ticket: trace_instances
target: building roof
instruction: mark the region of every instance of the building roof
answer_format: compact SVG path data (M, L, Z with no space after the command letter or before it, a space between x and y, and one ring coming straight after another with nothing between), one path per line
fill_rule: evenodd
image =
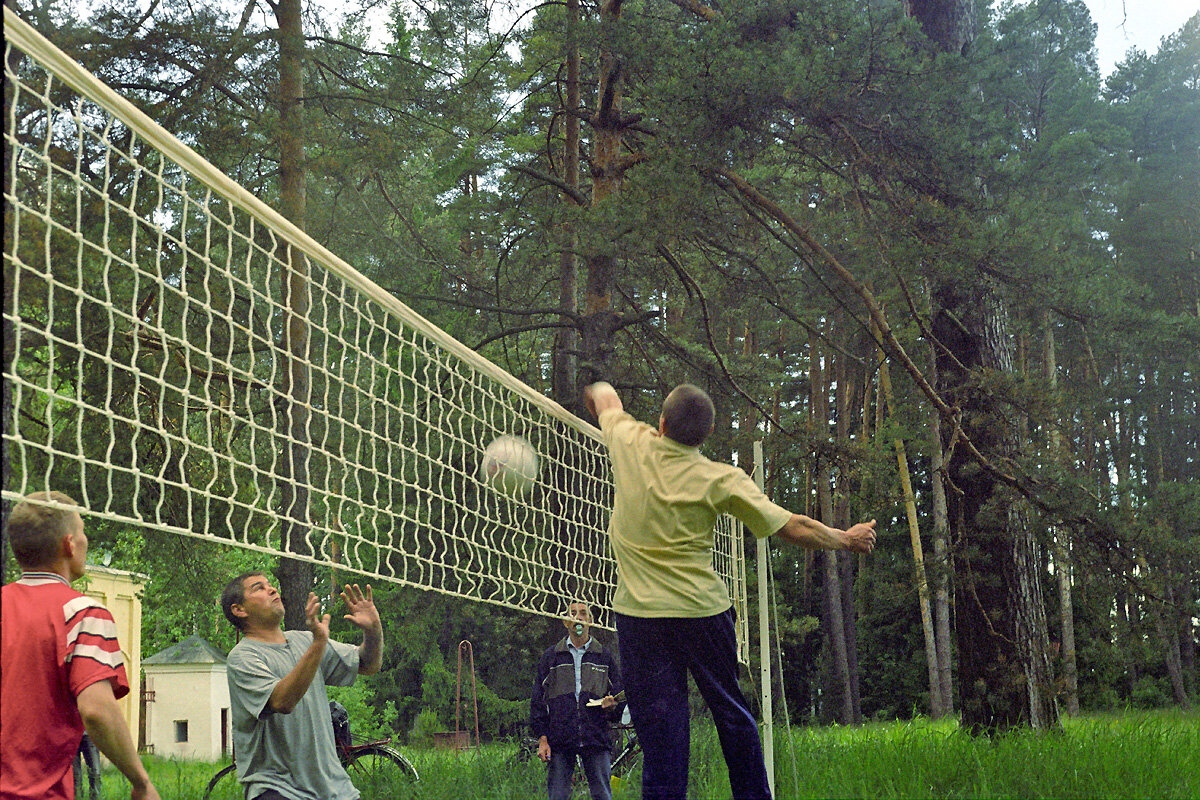
M192 635L178 643L162 650L149 657L142 660L142 665L185 664L198 664L207 663L226 664L226 654L215 647L198 635Z

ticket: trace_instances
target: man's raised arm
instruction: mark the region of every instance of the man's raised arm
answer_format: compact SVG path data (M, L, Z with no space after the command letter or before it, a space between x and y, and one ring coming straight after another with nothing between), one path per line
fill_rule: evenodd
M329 637L330 614L321 614L320 602L314 593L310 593L306 606L306 623L309 630L313 635L313 641L289 673L277 683L268 701L271 710L277 713L289 714L293 711L308 690L319 668Z
M346 614L344 618L363 631L364 638L359 650L359 674L367 675L378 673L382 666L383 634L380 616L373 602L373 594L370 584L363 590L356 584L348 584L343 589L341 595L350 613Z
M623 411L623 404L615 390L608 382L596 382L584 388L584 397L586 405L589 411L597 421L603 412L613 408Z

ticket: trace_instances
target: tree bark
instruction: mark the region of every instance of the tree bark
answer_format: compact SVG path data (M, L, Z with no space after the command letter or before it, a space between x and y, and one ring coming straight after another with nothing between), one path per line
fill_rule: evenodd
M1071 581L1072 569L1066 540L1062 532L1052 528L1051 533L1054 544L1054 559L1056 571L1060 609L1061 653L1066 709L1067 716L1078 716L1080 709L1079 704L1077 667ZM1057 358L1053 323L1048 311L1043 316L1044 338L1043 364L1047 388L1053 393L1057 387ZM1063 458L1062 437L1055 422L1049 434L1049 445L1053 458Z
M960 705L963 725L973 732L992 731L1023 724L1041 728L1057 723L1057 709L1052 688L1044 605L1040 589L1041 553L1027 523L1023 502L988 473L962 448L950 448L946 471L953 491L948 497L950 534L958 544L955 554L955 625L958 644ZM1019 448L1019 422L995 406L995 397L978 387L979 378L989 373L1010 374L1013 370L1012 346L1005 303L982 274L968 287L947 279L933 288L935 308L932 333L942 348L937 361L938 393L961 412L961 425L977 451L996 463L1016 454ZM974 0L907 0L906 11L918 20L934 46L948 53L966 53L974 34ZM957 440L956 431L949 431L942 444L948 448Z
M818 556L821 562L824 588L822 598L822 625L827 656L826 690L822 708L822 718L835 719L842 724L851 724L854 717L840 583L836 551L821 551ZM828 371L819 347L819 341L814 335L810 342L811 364L810 370L812 415L814 436L827 438L829 430L828 414L829 392ZM831 482L832 478L828 458L821 453L816 470L817 492L821 521L833 526L834 514Z
M623 0L603 0L600 7L601 48L597 92L596 111L591 120L594 133L592 168L592 209L598 209L619 199L624 173L636 160L623 155L621 149L623 132L628 123L622 115L622 60L612 47L617 38L612 31L620 20ZM584 385L609 376L614 334L620 326L621 316L613 310L612 297L617 261L612 236L600 235L592 238L606 243L586 256L587 274L584 296L584 315L580 346L581 353L580 378Z
M579 179L580 124L577 114L580 106L580 88L579 84L580 62L578 35L579 21L579 0L567 0L566 41L566 102L562 159L563 181L578 197ZM578 331L573 327L562 327L556 333L552 358L552 391L556 400L567 409L578 409L580 390L576 365L578 345ZM577 207L575 197L565 191L561 200L567 219L559 227L561 245L559 277L560 285L559 304L567 319L576 320L578 308L578 260L576 256L578 238L570 218Z
M902 0L907 14L918 20L929 39L941 50L948 53L965 54L975 35L975 7L974 0Z
M836 551L837 559L843 629L846 646L847 676L846 687L850 696L850 724L860 724L862 720L859 671L857 653L857 618L853 592L856 573L856 559L850 552ZM836 437L842 453L849 449L850 443L851 420L855 417L853 402L858 395L856 384L865 382L857 373L846 356L840 354L837 358L837 381L836 406L838 411ZM850 499L853 489L847 465L843 462L838 472L838 501L835 525L843 530L853 525L850 519Z
M310 556L308 498L308 404L309 396L308 347L309 273L307 258L293 247L286 247L282 257L289 267L283 288L286 295L284 302L288 315L284 333L287 358L282 416L290 441L281 462L280 478L284 551L299 556ZM279 107L280 117L280 193L281 213L299 228L304 230L306 209L304 101L304 77L305 44L303 36L300 0L279 0L274 7L278 26L280 61ZM308 560L281 557L276 570L280 592L285 608L285 628L302 629L305 625L305 604L313 583L313 566Z
M930 409L931 484L932 522L932 532L936 565L934 572L934 604L939 678L945 714L954 714L954 699L952 665L951 609L950 598L951 557L948 545L949 524L944 474L945 462L941 428L943 416L935 409ZM929 350L930 374L936 376L936 352L931 343Z
M947 468L953 492L947 497L952 536L962 543L955 549L956 599L956 637L958 642L960 706L964 726L974 732L989 732L1025 724L1042 728L1057 723L1057 708L1053 694L1044 606L1040 589L1041 554L1027 522L1023 504L960 449L952 449ZM1000 460L1017 454L1017 422L995 405L995 397L977 386L979 374L1013 372L1012 343L1008 333L1007 313L1000 299L986 284L966 293L945 283L935 289L934 337L947 349L937 358L939 393L962 411L961 426L980 451Z

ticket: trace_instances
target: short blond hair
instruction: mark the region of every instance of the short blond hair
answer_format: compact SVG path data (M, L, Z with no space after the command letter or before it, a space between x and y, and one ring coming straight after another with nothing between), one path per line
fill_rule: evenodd
M26 496L10 513L6 528L7 536L14 555L21 567L31 569L49 566L59 554L59 546L63 537L73 533L74 518L78 513L78 505L70 496L58 491L32 493ZM45 505L47 501L69 506L65 508Z

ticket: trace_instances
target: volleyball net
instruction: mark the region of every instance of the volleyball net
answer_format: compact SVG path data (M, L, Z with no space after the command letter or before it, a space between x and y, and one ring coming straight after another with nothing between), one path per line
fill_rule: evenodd
M616 569L605 535L613 495L609 463L597 430L442 331L309 237L116 94L6 9L4 178L4 378L12 401L4 416L5 500L44 490L67 491L94 517L304 560L374 578L541 614L558 615L567 596L595 605L598 624L608 628ZM484 446L500 435L522 436L537 450L541 468L531 491L514 497L497 490L479 470ZM740 525L722 520L714 559L745 622L745 576Z

